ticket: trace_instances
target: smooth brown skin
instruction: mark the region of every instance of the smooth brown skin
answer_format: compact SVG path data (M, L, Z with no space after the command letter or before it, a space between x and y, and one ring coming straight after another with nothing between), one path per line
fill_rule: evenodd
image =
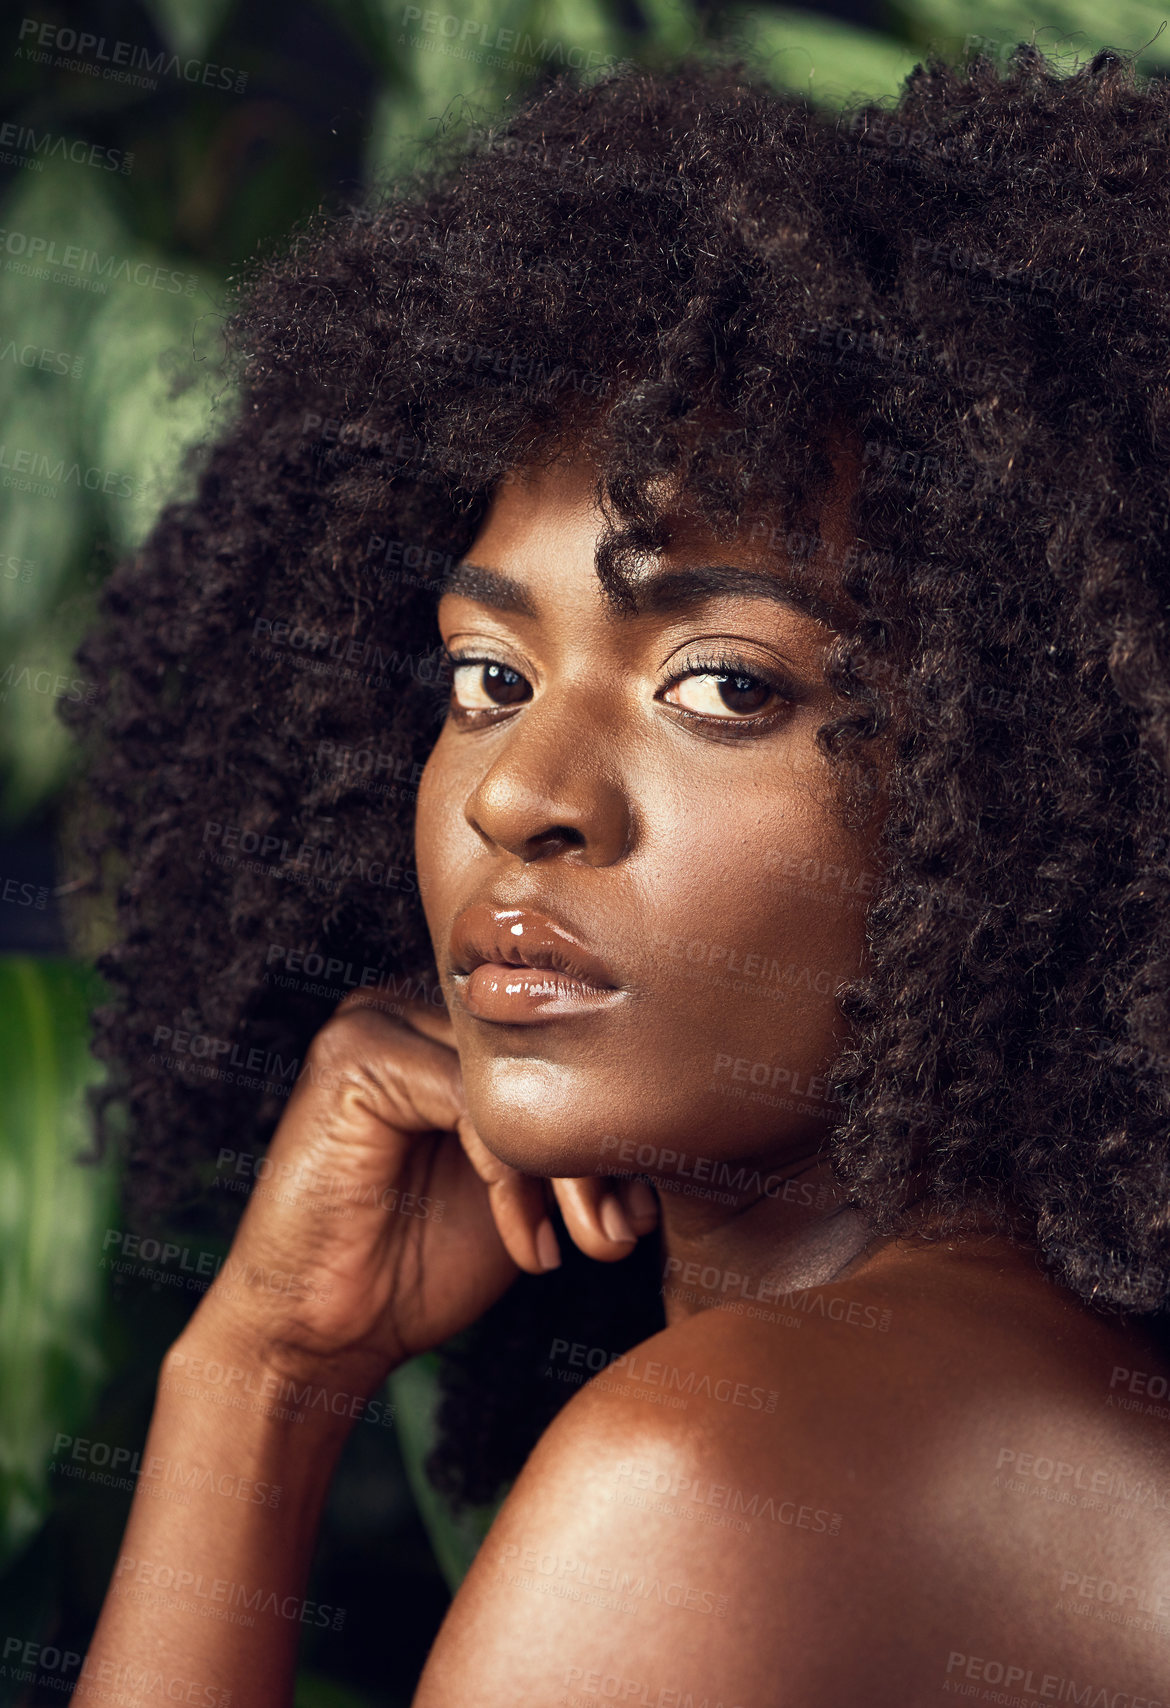
M294 1377L343 1398L374 1393L388 1370L480 1316L522 1267L539 1273L549 1190L582 1248L610 1261L632 1249L603 1200L617 1195L636 1234L658 1217L629 1181L608 1179L607 1134L781 1175L795 1184L791 1199L742 1191L729 1203L683 1195L677 1173L654 1169L665 1262L746 1277L761 1306L716 1283L666 1291L668 1327L638 1351L640 1376L616 1369L582 1387L549 1428L509 1496L443 1626L419 1687L415 1708L571 1708L600 1701L755 1708L918 1708L966 1690L1139 1708L1170 1699L1170 1435L1165 1419L1109 1406L1114 1368L1169 1374L1142 1328L1093 1313L1044 1277L1031 1254L988 1232L942 1240L870 1241L861 1218L837 1205L820 1151L824 1117L713 1092L715 1052L818 1073L841 1039L832 992L805 990L784 1005L695 976L662 943L697 938L831 972L830 986L865 966L863 911L832 887L778 884L774 859L792 852L856 872L876 855L876 826L862 836L842 831L814 731L831 705L819 664L830 630L774 601L737 594L664 615L614 619L592 570L599 525L588 467L570 463L504 486L468 557L523 581L539 610L525 619L449 594L439 607L443 638L453 650L484 651L522 673L534 694L492 723L449 719L427 766L418 804L417 849L423 900L452 1017L413 1007L391 1016L354 995L320 1033L269 1154L353 1189L420 1191L446 1202L441 1222L361 1206L338 1219L309 1190L250 1199L231 1258L168 1360L146 1452L282 1483L279 1512L206 1493L184 1509L136 1496L121 1557L212 1579L302 1596L318 1515L349 1422L321 1411L304 1425L212 1404L224 1386L199 1373L212 1358L254 1379ZM447 943L455 914L476 899L535 905L563 918L614 968L627 995L620 1014L519 1031L478 1022L454 1002ZM119 1570L74 1700L99 1702L125 1674L143 1663L262 1708L291 1703L297 1619L260 1613L249 1629L203 1616ZM666 676L702 636L793 679L800 697L768 731L737 742L670 709L681 699L718 717L709 682L666 691ZM749 534L718 543L682 518L665 560L769 567ZM1160 1631L1092 1616L1163 1594ZM1129 1487L1105 1512L1084 1505L1094 1471ZM729 1488L789 1515L739 1519ZM1011 1484L1004 1451L1052 1466ZM295 1291L239 1282L275 1270L296 1272ZM847 464L827 532L846 528ZM686 1478L680 1499L638 1485ZM1135 1593L1124 1603L1097 1595L1101 1579ZM672 1409L669 1371L691 1392ZM1043 1497L1078 1484L1077 1506ZM466 667L455 693L479 701Z

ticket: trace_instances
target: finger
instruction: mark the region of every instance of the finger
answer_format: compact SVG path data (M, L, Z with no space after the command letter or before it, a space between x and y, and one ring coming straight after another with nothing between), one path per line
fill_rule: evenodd
M657 1197L651 1186L642 1178L635 1178L621 1183L619 1191L628 1220L636 1236L640 1238L652 1231L659 1223L659 1205Z
M305 1067L289 1101L289 1108L306 1101L323 1104L332 1122L345 1121L348 1113L369 1115L382 1126L403 1135L436 1129L454 1132L459 1118L468 1112L458 1054L427 1037L375 993L362 993L368 1000L346 998L313 1040ZM368 1148L382 1154L386 1164L397 1153L393 1144L387 1152L383 1140L372 1128L362 1137Z
M511 1259L528 1273L541 1274L560 1265L561 1258L554 1230L546 1208L544 1182L539 1178L522 1174L503 1162L487 1149L468 1118L460 1117L457 1130L467 1156L488 1189L489 1202L497 1229Z
M601 1261L616 1261L628 1255L638 1240L639 1228L631 1219L617 1183L606 1177L554 1178L552 1185L569 1233L578 1247L589 1256ZM648 1231L655 1223L646 1221L644 1205L640 1204L641 1231Z
M437 1074L438 1062L428 1062L430 1074L417 1067L411 1082L417 1110L437 1115L446 1098L450 1112L446 1119L436 1117L434 1125L454 1127L472 1167L488 1189L488 1201L496 1227L512 1261L529 1273L540 1274L558 1266L561 1260L555 1232L546 1211L544 1181L518 1172L495 1157L483 1143L467 1116L461 1073L448 1012L418 1001L399 1001L375 990L349 992L336 1011L367 1010L388 1024L398 1025L445 1045L450 1051L451 1073ZM428 1080L438 1080L438 1096L425 1096Z

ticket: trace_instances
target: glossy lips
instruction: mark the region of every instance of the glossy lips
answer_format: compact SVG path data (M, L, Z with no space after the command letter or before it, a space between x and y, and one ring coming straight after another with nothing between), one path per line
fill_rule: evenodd
M477 1018L506 1024L529 1024L586 1013L609 1004L621 995L606 966L558 923L535 909L476 903L457 917L451 939L451 963L459 996L466 1011Z

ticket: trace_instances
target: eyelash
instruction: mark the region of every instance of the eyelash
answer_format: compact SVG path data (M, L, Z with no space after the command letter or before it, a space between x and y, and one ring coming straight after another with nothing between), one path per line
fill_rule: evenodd
M671 674L660 690L664 692L693 675L717 675L744 676L771 689L783 704L755 715L724 718L694 711L671 703L671 710L691 723L719 729L721 733L742 731L747 736L769 730L799 698L790 681L740 657L725 652L704 656L690 657ZM440 654L448 666L502 664L500 659L476 653L453 653L444 647ZM456 708L464 719L495 721L496 713L509 711L514 708L502 706L498 708Z

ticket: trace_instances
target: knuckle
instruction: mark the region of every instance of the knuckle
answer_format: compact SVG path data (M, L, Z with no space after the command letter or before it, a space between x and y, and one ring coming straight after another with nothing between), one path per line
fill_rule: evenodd
M416 1106L420 1091L430 1101L449 1089L458 1101L451 1082L452 1067L438 1046L403 1022L374 1007L356 1006L335 1011L313 1038L306 1053L310 1082L327 1095L334 1106L351 1114L371 1114L392 1124Z
M366 1085L378 1082L373 1063L387 1055L386 1020L367 1009L353 1008L333 1015L316 1033L310 1044L306 1058L318 1076L327 1083L332 1082Z

